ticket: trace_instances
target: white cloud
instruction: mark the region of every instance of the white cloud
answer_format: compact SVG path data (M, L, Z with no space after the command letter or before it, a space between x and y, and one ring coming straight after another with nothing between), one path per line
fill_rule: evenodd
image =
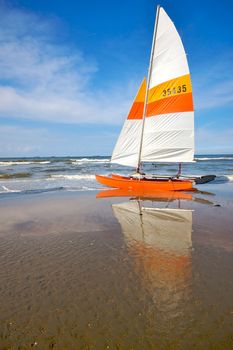
M45 19L32 13L7 7L1 6L0 35L0 117L47 121L59 123L94 123L121 124L130 106L134 94L137 90L134 79L128 83L120 79L116 87L113 83L111 88L102 89L92 85L97 75L101 75L96 61L87 57L79 50L71 45L58 45L56 39L60 32L55 28L59 27L56 19ZM233 100L232 90L233 86L232 55L226 55L222 57L215 57L208 65L200 61L192 75L193 79L195 110L209 109L224 105L229 105Z
M123 83L116 88L112 88L105 91L93 87L91 83L98 71L98 65L92 60L85 57L78 49L71 46L57 45L55 40L56 34L54 28L57 24L53 20L47 21L31 13L2 7L1 11L0 32L0 116L11 118L22 118L32 120L43 120L61 123L100 123L119 124L122 120L130 105L132 94L131 86Z

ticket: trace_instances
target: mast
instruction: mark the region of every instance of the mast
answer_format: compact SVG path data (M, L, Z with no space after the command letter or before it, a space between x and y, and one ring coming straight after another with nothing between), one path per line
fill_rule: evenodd
M139 152L138 163L136 171L139 172L140 170L141 157L143 140L144 129L146 114L148 98L148 93L150 82L152 66L152 61L154 53L155 43L156 36L157 32L158 22L159 17L160 5L157 5L156 17L153 35L151 52L149 66L148 71L147 82L145 99L143 111L143 115L142 126L141 136Z

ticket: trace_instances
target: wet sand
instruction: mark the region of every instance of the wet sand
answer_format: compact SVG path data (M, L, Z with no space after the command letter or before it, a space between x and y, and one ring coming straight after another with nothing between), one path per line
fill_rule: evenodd
M78 349L126 349L233 349L233 282L233 185L204 186L212 194L193 194L193 200L163 200L140 202L139 208L137 200L129 207L129 198L116 198L96 199L94 192L79 193L75 192L1 197L0 202L0 292L1 301L0 324L0 349Z

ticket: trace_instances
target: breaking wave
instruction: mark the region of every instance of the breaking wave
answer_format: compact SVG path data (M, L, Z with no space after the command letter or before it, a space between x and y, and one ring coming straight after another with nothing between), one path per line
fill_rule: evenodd
M16 189L10 189L5 186L1 185L3 186L0 186L0 195L4 195L17 194L21 195L24 194L37 194L51 192L63 191L72 192L92 191L95 191L99 189L97 188L96 188L85 186L75 187L67 186L63 186L48 188L28 189L20 189L22 190Z
M66 189L65 188L61 186L61 187L48 188L42 189L22 190L16 190L18 189L11 190L9 189L5 186L1 186L2 188L2 190L0 190L0 194L8 194L12 193L27 194L36 194L41 193L52 192L62 190Z
M21 192L21 190L11 190L5 186L3 185L1 186L2 190L0 188L0 193L12 193Z
M232 182L233 180L233 174L227 174L223 175L219 175L215 177L217 178L212 182L218 183L225 182Z
M50 175L50 179L52 178L56 179L60 179L77 180L95 180L95 175L89 174L73 175L68 175L61 174L57 175Z
M233 156L228 156L230 157L225 156L221 156L219 157L195 157L195 160L198 161L209 161L222 160L226 160L228 161L233 160Z
M101 158L103 159L95 158L83 158L79 159L71 159L71 162L74 164L79 163L83 163L81 164L86 163L107 163L111 160L108 158Z
M38 164L48 164L51 162L49 161L0 161L0 166L4 166L21 165Z

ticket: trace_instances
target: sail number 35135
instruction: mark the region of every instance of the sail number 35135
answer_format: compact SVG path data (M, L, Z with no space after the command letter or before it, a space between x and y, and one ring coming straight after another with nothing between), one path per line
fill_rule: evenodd
M186 92L187 90L186 84L185 84L178 86L171 89L171 88L164 89L162 93L163 96L168 96L174 94L180 94L178 93Z

